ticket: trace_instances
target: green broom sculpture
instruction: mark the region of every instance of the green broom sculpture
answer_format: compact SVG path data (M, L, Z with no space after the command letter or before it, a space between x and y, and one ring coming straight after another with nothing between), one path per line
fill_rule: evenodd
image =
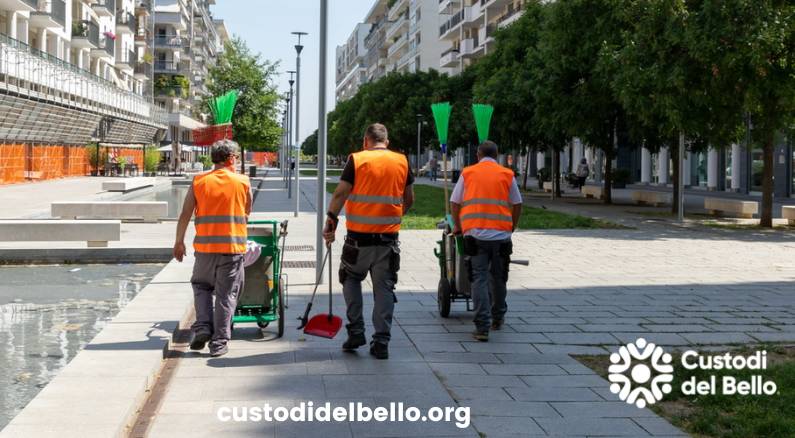
M491 120L494 110L493 106L485 104L473 104L472 107L479 139L479 143L483 143L484 141L488 140Z
M449 102L432 104L431 107L436 127L439 142L443 158L444 195L445 215L448 218L450 213L448 190L447 165L447 146L449 123L452 108Z

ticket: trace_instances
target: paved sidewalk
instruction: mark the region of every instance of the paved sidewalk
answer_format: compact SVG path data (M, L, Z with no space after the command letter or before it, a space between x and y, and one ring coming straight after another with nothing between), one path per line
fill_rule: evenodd
M253 325L236 327L229 355L216 359L190 352L183 357L150 432L153 437L181 435L366 437L407 436L683 436L681 432L651 412L625 404L609 392L609 384L572 358L571 354L605 353L640 336L672 348L765 342L795 342L795 300L791 282L795 274L795 239L783 234L773 238L746 233L718 234L689 229L675 232L662 228L650 229L523 231L514 236L515 257L531 259L531 267L513 267L509 283L509 310L504 331L493 333L489 343L475 343L470 337L472 314L457 302L449 319L438 317L436 298L438 267L433 250L439 231L402 231L402 258L390 361L376 361L364 352L345 354L339 350L345 333L332 340L302 337L294 327L312 288L314 269L290 269L290 295L285 338L274 339L274 327L262 332ZM471 428L460 430L451 423L316 423L219 422L215 413L220 406L293 406L301 401L344 403L358 400L371 407L399 402L420 407L469 406L473 416ZM289 246L314 246L314 185L311 178L301 180L307 202L298 218L280 209L289 204L278 177L266 181L255 208L265 217L290 218ZM314 252L294 250L287 253L287 261L314 261ZM345 314L339 284L334 281L335 314ZM321 313L326 307L324 284L314 310ZM372 311L372 295L365 293L366 314ZM340 246L334 244L334 267L339 263Z

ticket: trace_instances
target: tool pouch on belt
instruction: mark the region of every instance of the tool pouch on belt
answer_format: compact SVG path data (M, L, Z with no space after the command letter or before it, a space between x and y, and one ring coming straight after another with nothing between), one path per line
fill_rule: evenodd
M339 280L343 285L347 277L347 268L355 266L358 260L359 252L359 248L353 244L351 244L346 240L342 250L341 261L339 269Z
M512 243L511 239L501 243L499 250L500 257L504 265L504 278L506 282L508 278L509 269L512 252Z
M478 250L477 241L475 237L469 236L464 236L463 241L464 243L463 254L467 256L475 256L478 254Z

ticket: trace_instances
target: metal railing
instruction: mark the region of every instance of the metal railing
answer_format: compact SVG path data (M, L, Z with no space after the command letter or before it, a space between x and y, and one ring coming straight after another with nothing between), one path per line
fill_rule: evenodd
M35 87L40 96L47 95L50 100L84 108L102 113L147 123L155 123L162 126L167 125L167 113L158 109L142 96L118 87L112 82L50 54L34 48L29 45L0 33L0 82L5 82L4 87L23 94Z
M65 26L66 8L66 4L64 0L47 0L40 3L37 8L37 12L34 13L50 15L51 18L62 26Z
M116 1L114 0L94 0L92 6L103 7L107 9L112 13L115 13L116 9Z
M99 45L99 29L98 25L94 22L90 20L85 20L80 22L80 26L73 27L72 36L75 37L82 37L87 39L90 43L96 47L100 46Z
M155 47L175 47L177 48L187 46L188 42L187 38L181 36L175 35L156 35L154 38L154 43Z
M115 40L107 36L103 35L100 39L100 46L99 48L104 50L108 54L115 57Z
M439 37L442 37L449 31L456 26L461 23L464 18L464 14L465 10L463 9L456 13L452 15L450 19L440 27Z
M136 61L134 67L134 74L146 76L147 78L151 78L153 73L153 67L151 63L140 61Z
M136 17L132 14L123 10L121 10L117 13L116 22L117 27L122 26L126 27L131 33L135 34L137 30L137 24Z
M172 74L176 74L186 72L188 69L183 61L176 62L172 61L155 61L154 65L154 69L156 72L160 72Z
M137 59L136 51L128 50L126 51L120 51L119 56L117 62L125 64L132 66L136 63Z

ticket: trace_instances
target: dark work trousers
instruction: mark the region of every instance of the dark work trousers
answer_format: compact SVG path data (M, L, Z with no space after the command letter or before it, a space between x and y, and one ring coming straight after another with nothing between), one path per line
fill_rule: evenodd
M343 286L343 293L347 307L347 317L349 322L346 326L349 335L364 334L365 330L363 315L363 300L361 284L369 272L373 284L374 304L372 320L375 331L373 340L385 344L389 343L394 306L396 299L394 293L400 261L399 241L375 245L361 246L353 239L346 237L339 272L340 282Z
M213 336L209 347L219 347L226 344L231 338L231 324L244 278L243 254L225 254L195 253L195 262L191 279L194 295L194 301L196 320L192 327L194 333L209 333Z
M492 319L497 320L503 320L507 309L506 299L507 291L506 287L512 246L510 239L498 241L488 241L467 237L467 252L470 256L471 268L471 291L475 313L474 322L479 331L487 331L490 327Z

